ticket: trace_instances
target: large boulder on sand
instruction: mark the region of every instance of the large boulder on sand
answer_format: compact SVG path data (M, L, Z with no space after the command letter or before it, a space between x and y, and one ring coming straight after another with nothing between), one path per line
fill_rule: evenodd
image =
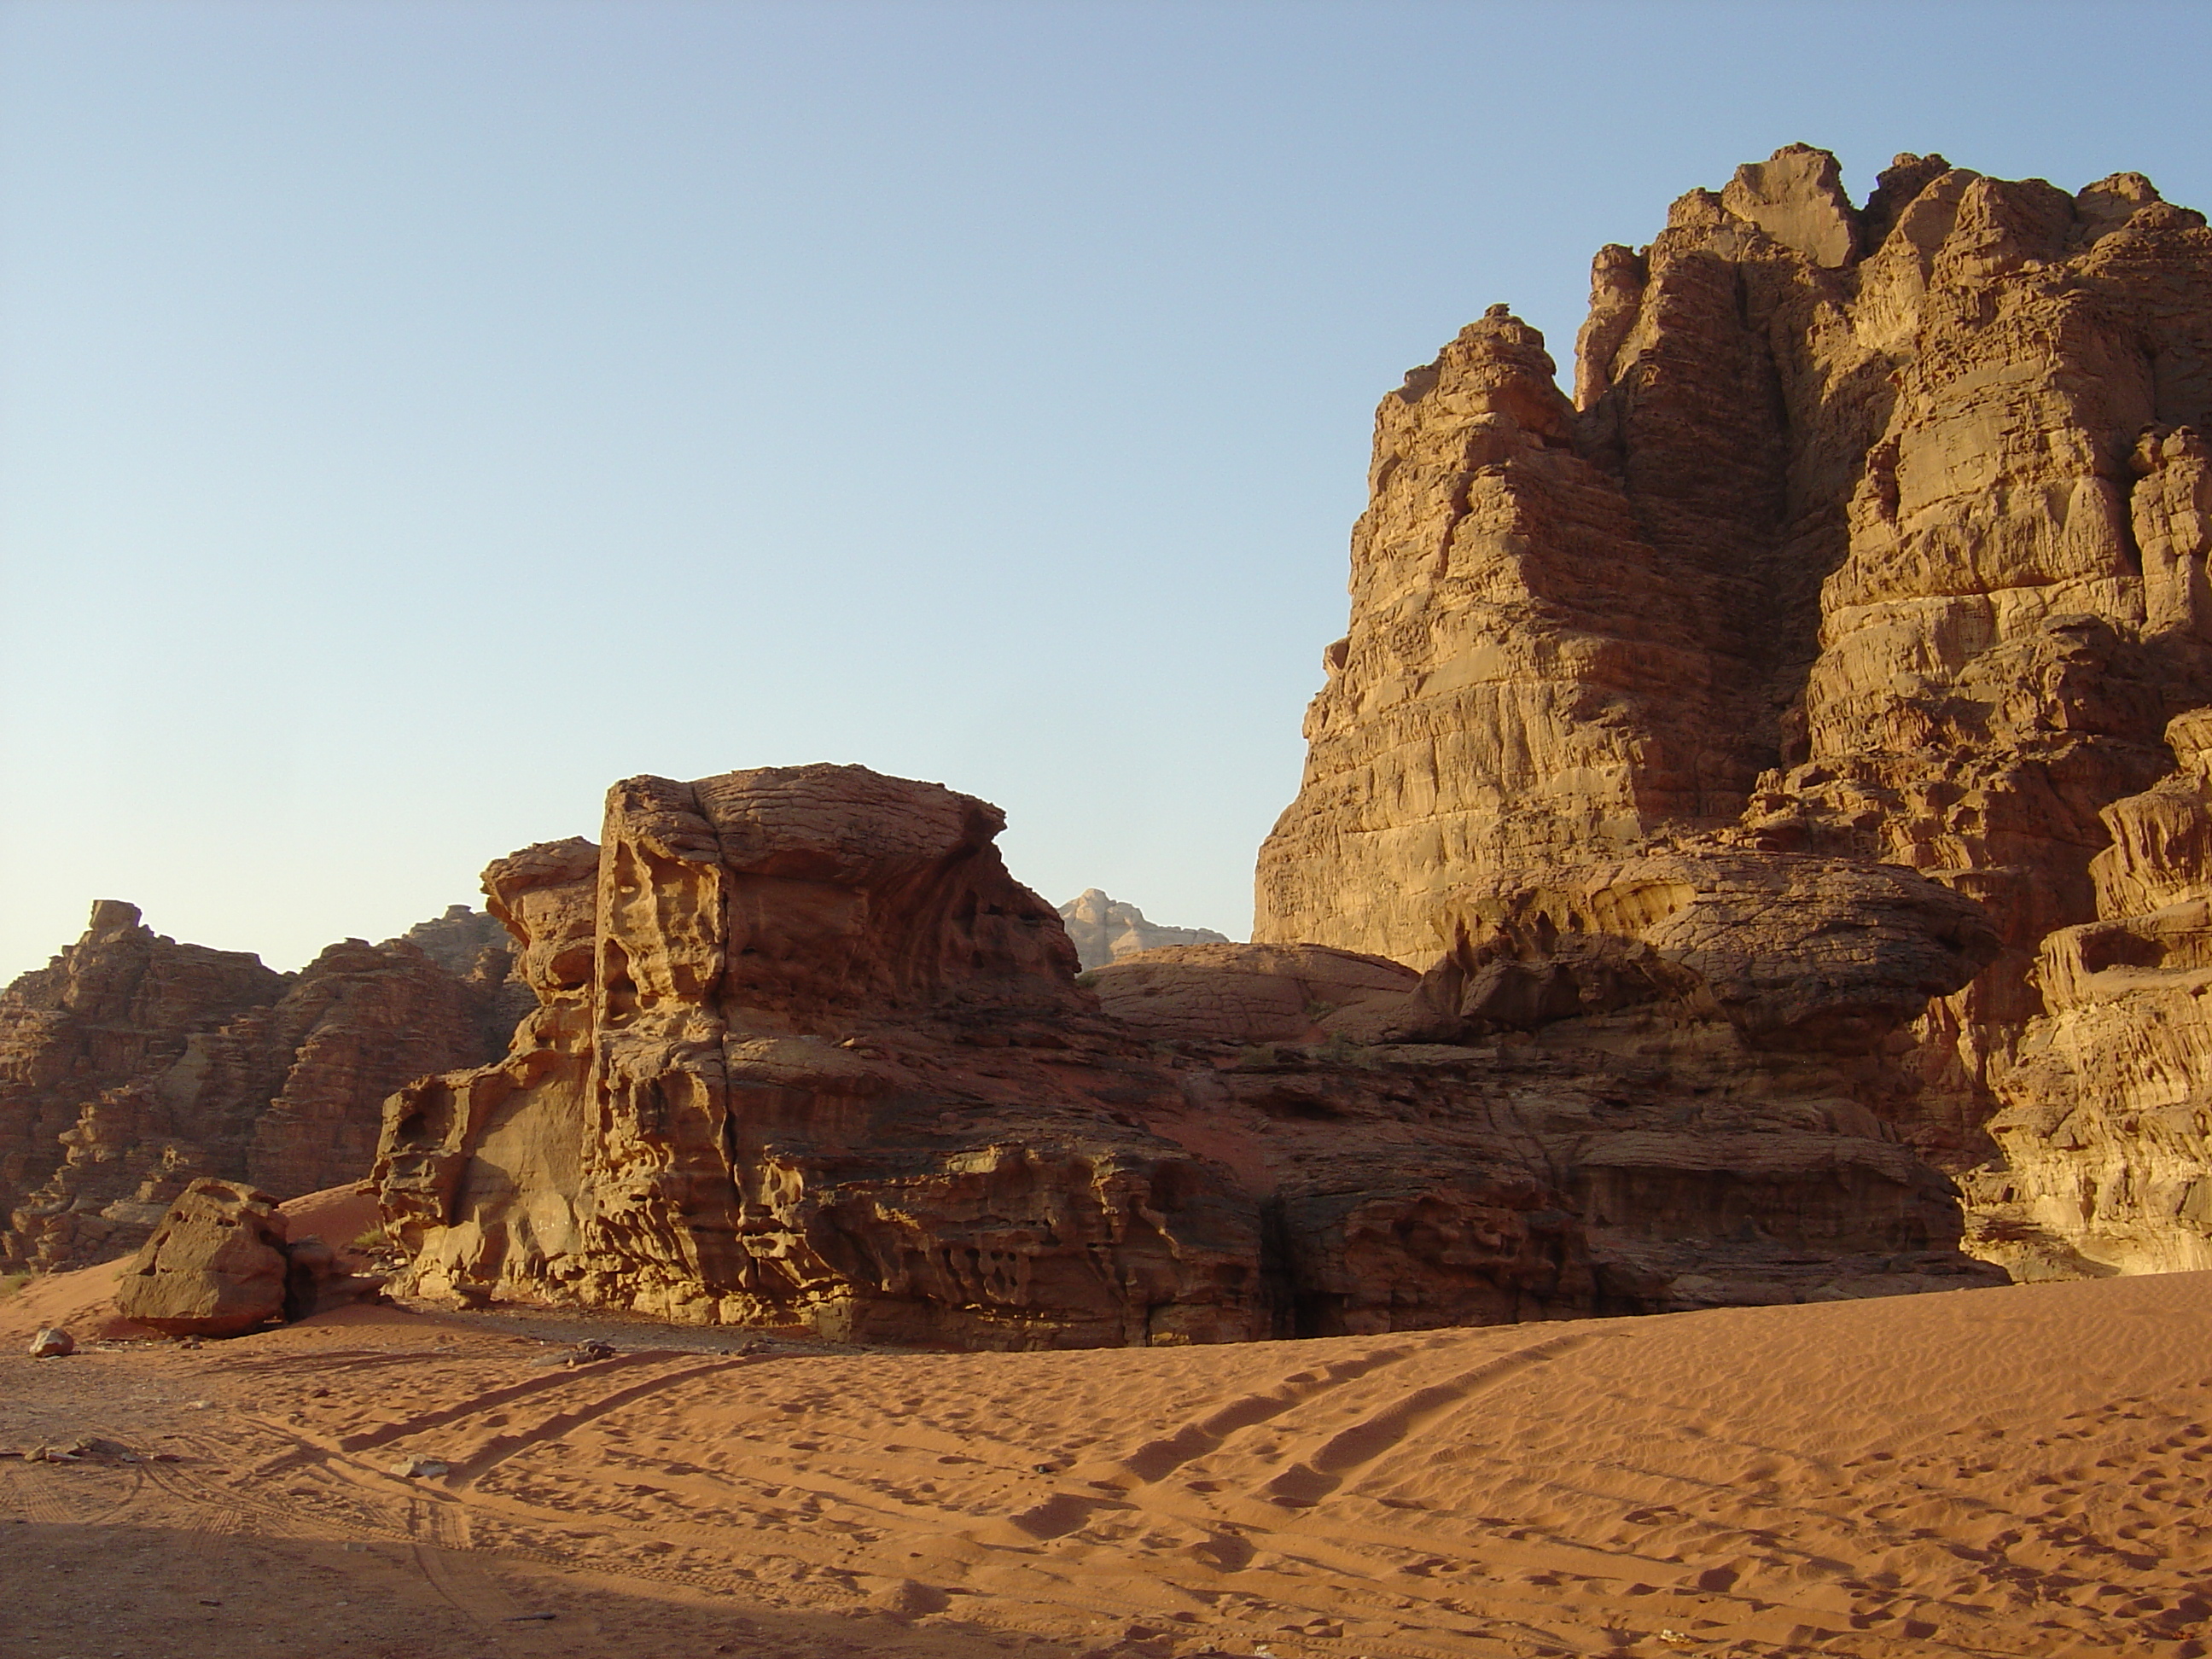
M169 1335L229 1336L250 1330L284 1313L289 1267L286 1224L274 1199L242 1183L209 1178L194 1182L176 1200L121 1279L115 1300L122 1316Z

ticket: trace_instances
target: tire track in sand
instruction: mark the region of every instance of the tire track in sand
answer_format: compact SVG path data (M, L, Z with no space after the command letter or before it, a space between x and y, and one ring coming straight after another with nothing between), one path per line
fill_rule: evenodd
M472 1554L469 1518L463 1506L453 1498L417 1497L410 1500L406 1522L414 1563L441 1596L471 1620L495 1634L502 1650L522 1653L549 1651L543 1624L506 1592Z
M64 1500L58 1483L59 1478L46 1468L10 1462L0 1466L14 1502L33 1520L46 1524L74 1524L81 1519L75 1508Z
M549 1441L559 1439L574 1429L658 1392L720 1373L751 1367L758 1362L750 1358L720 1358L662 1373L556 1413L526 1428L495 1435L461 1461L445 1483L454 1492L466 1489L501 1462ZM449 1421L465 1415L458 1407ZM663 1361L677 1356L664 1353L657 1357Z
M1414 1431L1464 1403L1469 1397L1523 1370L1544 1364L1600 1339L1588 1333L1572 1333L1514 1351L1440 1382L1409 1392L1328 1437L1263 1486L1259 1495L1285 1508L1310 1508L1337 1490L1346 1480L1382 1459Z
M332 1449L346 1452L364 1450L435 1429L496 1407L586 1381L690 1356L677 1351L642 1351L501 1385L473 1394L453 1404L380 1425L377 1428L337 1437ZM711 1365L692 1370L713 1369Z

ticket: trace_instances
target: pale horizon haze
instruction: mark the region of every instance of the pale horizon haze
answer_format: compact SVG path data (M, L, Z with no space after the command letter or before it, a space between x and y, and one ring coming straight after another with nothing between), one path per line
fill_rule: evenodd
M2201 90L2212 11L2189 5L1413 3L678 0L3 0L0 42L0 982L69 945L95 898L129 899L159 932L296 968L338 938L383 939L477 895L481 866L524 843L595 833L611 781L830 760L945 783L1004 807L1009 867L1054 903L1097 885L1163 922L1247 936L1254 852L1299 781L1301 714L1346 618L1346 534L1361 506L1375 402L1493 301L1543 329L1565 376L1597 247L1650 241L1674 198L1794 141L1835 150L1856 199L1899 150L2072 189L2119 169L2147 173L2171 200L2212 209Z

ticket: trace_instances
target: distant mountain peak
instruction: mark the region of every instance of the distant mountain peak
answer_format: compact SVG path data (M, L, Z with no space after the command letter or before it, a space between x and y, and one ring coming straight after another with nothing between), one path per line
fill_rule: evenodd
M1176 945L1229 942L1224 935L1209 929L1180 927L1150 922L1136 906L1114 898L1095 886L1057 907L1085 969L1094 969L1138 952Z

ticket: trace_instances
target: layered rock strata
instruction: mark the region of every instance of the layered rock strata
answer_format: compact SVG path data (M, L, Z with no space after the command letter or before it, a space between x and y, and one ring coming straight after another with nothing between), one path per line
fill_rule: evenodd
M610 792L603 842L541 844L490 866L484 884L540 1002L501 1065L411 1085L390 1102L377 1170L386 1215L424 1292L576 1299L700 1322L809 1326L830 1335L1011 1347L1239 1338L1255 1334L1255 1218L1223 1200L1217 1180L1168 1140L1130 1129L1085 1087L1060 1078L1093 1016L1057 915L1006 873L992 843L1004 820L982 801L845 766L738 772L692 783L634 778Z
M1337 1040L1373 1042L1427 1035L1435 1021L1409 1000L1420 988L1420 975L1386 958L1310 945L1260 945L1223 943L1161 947L1126 956L1092 975L1090 982L1105 1014L1152 1040L1310 1043Z
M1093 969L1140 951L1188 945L1227 942L1225 936L1208 929L1170 927L1149 921L1137 907L1112 898L1094 887L1057 908L1083 969Z
M835 1338L1005 1348L1213 1341L1920 1289L1986 1275L1958 1253L1956 1197L1850 1096L1867 1079L1820 1048L1836 1029L1880 1034L1971 974L1990 944L1973 906L1903 872L1869 884L1809 860L1804 927L1860 929L1808 986L1773 983L1765 956L1805 941L1777 927L1747 956L1708 937L1741 894L1723 882L1647 906L1665 988L1594 1003L1587 1020L1613 1021L1563 1061L1537 1038L1558 1000L1528 1018L1464 994L1489 958L1471 941L1458 980L1332 951L1205 945L1149 953L1099 970L1094 1001L1057 915L1003 870L997 809L938 787L825 765L616 785L600 842L544 843L492 865L484 883L540 1003L501 1064L411 1084L390 1102L377 1177L385 1215L421 1294L609 1304L682 1320L805 1328ZM1739 1024L1771 1042L1765 1090L1716 1087L1707 1048L1741 1066ZM1549 935L1532 922L1525 952L1534 964Z
M1372 952L1424 968L1462 927L1462 895L1512 887L1521 870L1698 848L1849 858L1917 869L1984 905L2002 939L1991 966L1917 1020L1902 1130L1946 1169L2029 1153L2016 1128L2030 1094L2063 1118L2072 1110L2047 1050L2072 991L2045 941L2106 917L2093 864L2112 843L2109 813L2172 771L2166 722L2212 702L2211 499L2200 430L2212 413L2212 230L2131 173L2075 191L1978 176L1936 157L1899 156L1863 206L1851 203L1828 154L1796 145L1676 203L1651 246L1600 252L1570 402L1535 332L1496 307L1382 402L1367 508L1353 534L1351 630L1323 654L1328 683L1308 712L1306 775L1260 857L1255 938Z
M450 915L431 927L475 933L464 978L405 940L336 944L296 975L274 974L251 955L179 944L143 927L135 906L102 901L85 936L47 968L21 977L0 998L0 1264L49 1271L130 1254L191 1182L204 1176L242 1179L285 1197L362 1178L373 1163L382 1098L409 1078L497 1054L518 1013L504 946L485 953L480 928Z
M2177 718L2166 732L2182 769L2144 793L2114 802L2103 811L2112 841L2091 863L2100 920L2054 931L2042 941L2034 978L2045 1012L2031 1023L1996 1085L2002 1107L1988 1126L2003 1156L1963 1182L1974 1208L1976 1249L2026 1279L2212 1269L2212 1018L2205 1010L2212 983L2212 708Z

